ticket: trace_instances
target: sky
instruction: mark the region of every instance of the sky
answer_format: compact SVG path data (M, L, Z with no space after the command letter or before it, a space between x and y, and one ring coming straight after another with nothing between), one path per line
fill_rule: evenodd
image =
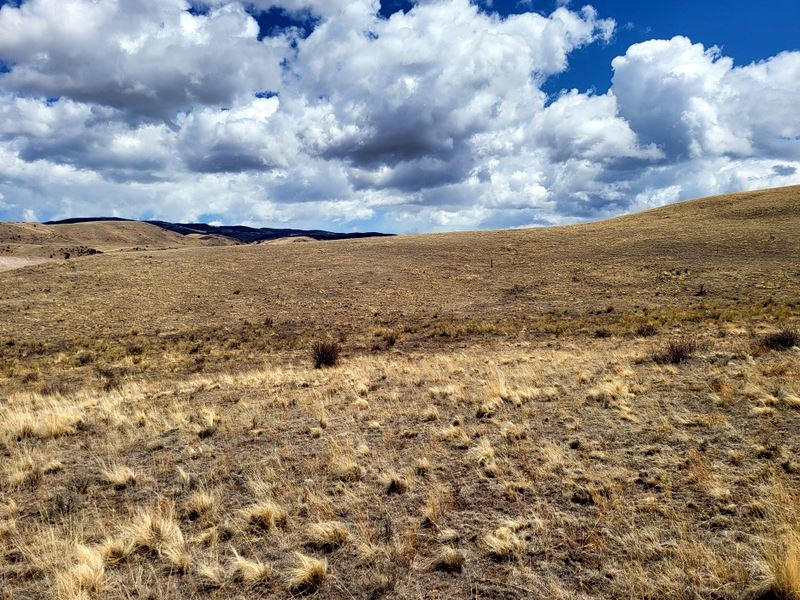
M377 230L396 233L535 226L599 219L700 196L800 183L800 3L795 0L675 0L671 2L596 0L590 4L552 0L197 0L0 0L0 220L46 220L85 216L106 216L351 231Z

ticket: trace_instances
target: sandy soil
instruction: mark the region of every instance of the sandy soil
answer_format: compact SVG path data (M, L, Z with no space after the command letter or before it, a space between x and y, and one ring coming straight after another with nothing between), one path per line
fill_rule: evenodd
M50 262L46 259L29 257L0 257L0 272L14 270L28 266L40 264L46 262Z

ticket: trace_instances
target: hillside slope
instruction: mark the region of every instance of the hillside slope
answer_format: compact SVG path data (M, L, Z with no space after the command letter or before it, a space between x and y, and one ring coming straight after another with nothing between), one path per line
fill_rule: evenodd
M501 598L507 600L624 600L646 598L741 600L794 599L800 556L800 347L800 187L694 201L598 223L548 229L409 236L316 243L287 243L110 253L0 273L0 582L13 598L289 598L308 594L321 599ZM312 350L323 340L341 350L333 366L315 369Z
M796 297L800 280L800 186L694 201L602 222L565 227L372 238L325 243L183 248L153 255L131 254L102 255L74 263L69 270L59 266L44 266L3 275L8 291L0 301L0 332L10 333L21 310L32 335L52 335L61 328L89 332L99 327L110 334L127 328L178 330L262 320L265 315L309 329L318 326L351 329L357 321L383 321L417 326L448 318L521 321L559 311L582 316L604 309L682 308L698 304L730 308L739 299L790 301ZM45 279L56 293L32 308L24 302ZM100 294L107 300L90 313L84 310ZM702 284L710 293L703 298L693 296ZM127 314L126 323L116 321L116 314Z
M219 236L185 236L148 223L134 221L113 220L79 223L57 224L23 223L0 223L0 250L1 254L34 257L48 257L59 258L72 250L71 255L81 255L81 250L92 249L102 252L109 252L135 248L146 249L172 248L207 245L233 245L235 241Z

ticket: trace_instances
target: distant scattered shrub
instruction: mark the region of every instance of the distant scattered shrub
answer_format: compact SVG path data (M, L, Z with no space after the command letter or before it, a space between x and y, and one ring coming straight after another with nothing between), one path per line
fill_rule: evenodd
M663 364L679 364L690 358L698 349L698 344L695 339L688 337L674 339L669 341L666 347L661 350L654 353L653 359L656 363Z
M612 336L611 332L607 329L602 327L595 330L594 335L595 338L607 338Z
M638 326L635 332L636 335L640 337L652 337L658 333L658 329L654 324L650 323L645 323Z
M76 358L76 362L78 366L84 366L89 364L93 362L95 358L93 353L89 352L81 352Z
M381 340L376 340L371 346L371 350L374 352L378 352L391 349L396 344L397 340L396 334L392 331L387 331L381 335ZM377 332L376 335L380 335Z
M337 364L341 350L340 346L337 342L331 341L317 341L312 347L312 355L314 366L318 369L324 367L331 367Z
M69 386L63 381L48 381L40 386L39 393L46 396L67 395L71 390Z
M132 343L127 346L126 350L129 356L138 356L144 354L144 349L142 345L138 343Z
M800 346L800 333L796 330L785 327L779 331L765 335L760 341L760 346L766 349L780 351L789 349L795 346Z
M125 369L118 369L106 366L97 365L95 368L97 374L102 380L102 389L105 391L112 391L118 389L122 386L122 377L125 373Z
M22 376L21 381L24 384L31 383L35 382L39 380L39 375L36 371L31 371Z

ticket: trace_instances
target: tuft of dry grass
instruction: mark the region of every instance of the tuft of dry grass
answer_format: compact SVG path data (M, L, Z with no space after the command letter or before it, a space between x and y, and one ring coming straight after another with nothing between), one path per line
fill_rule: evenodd
M466 561L466 555L464 551L448 546L443 546L439 552L433 564L433 569L454 573L460 573Z
M263 500L247 507L243 510L249 524L257 528L267 531L271 531L277 527L281 527L286 525L288 517L287 511L280 505L274 501L270 500Z
M211 491L205 490L201 490L192 494L187 500L185 504L185 509L186 515L189 520L195 520L214 515L217 511L219 507L219 495Z
M407 471L401 472L391 470L381 474L380 479L385 488L387 494L402 494L406 492L412 487L414 480L413 473Z
M3 411L0 429L0 439L5 439L7 443L32 438L42 440L46 440L63 436L74 435L84 423L84 410L80 405L66 401L47 400L42 402L43 406L27 410ZM31 402L41 403L36 398Z
M435 406L426 406L422 413L422 419L427 422L433 422L439 420L439 416L440 417L438 408Z
M136 482L136 474L133 469L127 466L114 463L102 469L101 473L104 481L112 486L117 490L122 490Z
M295 552L293 565L288 572L288 588L294 593L307 593L315 591L321 586L328 574L328 563L326 559L318 559L299 552Z
M104 589L105 564L104 557L98 550L82 544L78 544L75 549L76 559L76 564L67 570L56 573L55 584L55 596L60 599L67 600L76 600L100 594Z
M219 588L223 586L226 580L226 574L221 564L216 560L211 562L204 562L197 565L194 571L204 587L213 588Z
M496 460L494 449L488 439L483 437L477 445L469 449L466 455L467 459L474 465L481 470L483 474L489 477L495 477L499 474L500 470Z
M505 561L521 557L525 550L525 543L510 526L502 526L491 533L486 535L483 539L488 555L493 559L499 561Z
M271 564L252 559L248 559L241 556L233 549L234 556L231 561L231 575L234 581L240 582L248 586L253 587L263 585L268 583L274 578L274 569Z
M654 336L658 334L658 329L656 325L652 323L642 323L637 327L635 331L635 335L642 337L650 337Z
M510 442L513 442L525 439L527 436L527 429L510 421L507 421L502 424L500 433L503 438Z
M467 434L461 427L454 425L450 425L450 426L443 428L439 433L440 438L447 441L449 443L454 447L463 449L468 447L471 441L470 438Z
M335 461L331 459L330 469L332 474L339 479L343 481L360 481L364 475L364 470L353 457L345 455L338 455Z
M305 530L305 544L324 551L330 551L338 548L345 544L351 536L347 527L344 523L337 521L328 521L309 524Z
M127 557L131 550L131 548L127 540L119 538L115 538L109 537L102 541L96 548L103 558L106 564L115 565L121 563Z
M185 540L172 506L158 506L150 508L139 509L123 530L123 536L128 545L127 552L140 552L163 559L172 567L181 572L187 572L191 561Z
M783 600L800 600L800 527L795 525L784 528L783 532L778 532L765 543L764 564L767 577L767 584L774 597Z

